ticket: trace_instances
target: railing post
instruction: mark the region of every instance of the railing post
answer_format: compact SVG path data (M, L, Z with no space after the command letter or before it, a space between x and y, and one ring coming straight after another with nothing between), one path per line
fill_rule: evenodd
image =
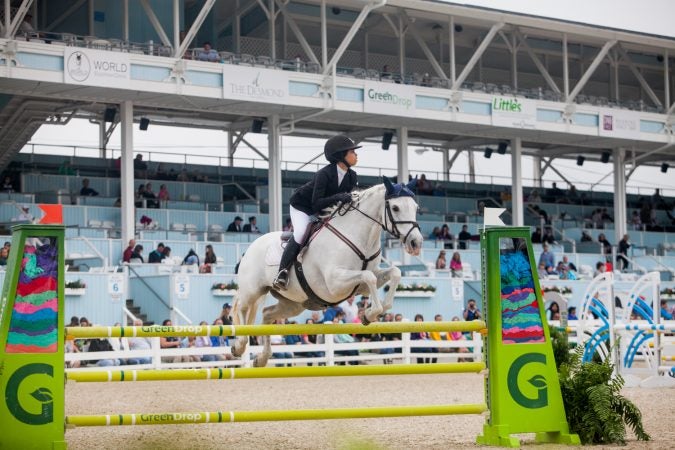
M324 337L324 342L326 346L326 351L327 363L326 361L327 366L335 366L335 353L334 336L326 334Z
M151 337L152 359L152 364L154 369L162 369L161 351L160 342L160 338L156 337L152 338Z
M403 362L407 365L411 364L411 333L402 333L402 350Z

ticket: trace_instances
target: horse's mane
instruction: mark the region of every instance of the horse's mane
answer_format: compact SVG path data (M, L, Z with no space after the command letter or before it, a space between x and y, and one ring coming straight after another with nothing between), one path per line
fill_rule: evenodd
M353 191L351 192L354 202L358 202L366 200L372 196L377 193L381 193L380 191L384 188L384 184L378 184L366 189ZM323 219L332 215L336 210L340 204L335 204L324 209L318 216L319 218Z

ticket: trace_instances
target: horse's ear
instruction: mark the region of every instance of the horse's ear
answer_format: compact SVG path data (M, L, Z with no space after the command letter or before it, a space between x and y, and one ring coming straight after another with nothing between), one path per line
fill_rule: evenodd
M416 188L417 184L417 176L415 176L415 178L410 181L409 182L406 186L409 190L413 191Z
M386 191L388 194L392 192L393 192L394 187L390 180L386 176L382 176L383 180L386 190Z

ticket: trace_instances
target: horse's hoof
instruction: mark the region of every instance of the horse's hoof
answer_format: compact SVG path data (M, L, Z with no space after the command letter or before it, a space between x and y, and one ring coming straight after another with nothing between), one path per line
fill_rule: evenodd
M362 325L363 324L365 326L369 325L372 322L366 318L365 315L361 318Z
M243 353L243 349L242 351L238 351L236 348L236 345L233 345L231 348L231 354L235 357L240 357Z
M267 363L266 359L264 362L261 358L257 357L256 357L253 362L253 366L256 367L265 367Z

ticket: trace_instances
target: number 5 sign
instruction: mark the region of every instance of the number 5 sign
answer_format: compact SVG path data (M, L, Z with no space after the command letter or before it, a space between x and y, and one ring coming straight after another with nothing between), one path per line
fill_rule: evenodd
M459 278L452 278L451 283L451 291L452 295L451 296L453 301L463 301L464 297L464 284L463 279Z
M190 285L190 280L189 276L185 275L176 275L174 279L174 286L176 295L180 299L186 299L189 297Z

